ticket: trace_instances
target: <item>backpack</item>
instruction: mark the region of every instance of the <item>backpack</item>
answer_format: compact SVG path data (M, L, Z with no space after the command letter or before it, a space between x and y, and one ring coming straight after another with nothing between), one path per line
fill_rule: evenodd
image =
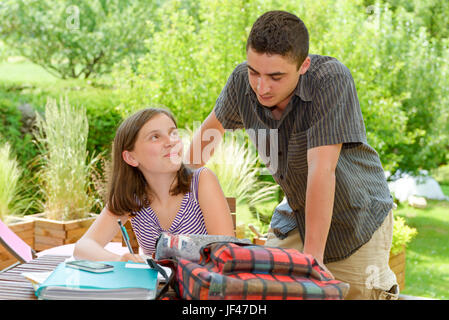
M332 300L343 299L349 289L349 284L331 278L319 265L311 255L301 253L299 250L264 246L241 242L232 242L226 241L207 243L199 248L199 261L178 256L166 257L157 261L158 264L172 268L172 278L165 284L174 287L175 297L172 295L168 298L174 298L189 300L286 300L294 299L301 300L305 299ZM159 298L166 292L167 288L161 291ZM165 234L165 237L178 237ZM172 243L179 243L178 239Z

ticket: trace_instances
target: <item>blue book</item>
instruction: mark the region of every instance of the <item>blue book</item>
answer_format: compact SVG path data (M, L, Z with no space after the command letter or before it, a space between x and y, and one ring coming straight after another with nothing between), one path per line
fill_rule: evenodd
M140 300L154 299L156 295L158 286L158 273L155 269L139 268L126 268L127 262L104 262L114 266L114 271L103 273L95 273L72 268L65 266L65 263L60 263L52 273L38 288L35 293L39 299L58 300L80 300L101 299L112 300L117 299L121 300L125 299Z

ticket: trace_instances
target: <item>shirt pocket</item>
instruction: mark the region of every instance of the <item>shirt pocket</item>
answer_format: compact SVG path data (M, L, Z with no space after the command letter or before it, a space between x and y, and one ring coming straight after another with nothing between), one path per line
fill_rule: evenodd
M288 168L296 172L307 172L308 167L307 160L307 135L305 131L303 132L295 133L290 136L290 140L288 146L288 153L287 158Z

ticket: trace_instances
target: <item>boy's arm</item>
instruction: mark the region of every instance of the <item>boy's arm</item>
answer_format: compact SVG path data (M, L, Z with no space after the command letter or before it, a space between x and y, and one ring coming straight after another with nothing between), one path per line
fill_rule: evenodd
M204 166L213 154L215 148L221 141L224 134L225 130L220 122L217 118L214 111L212 111L202 124L199 130L195 133L186 155L185 163L189 166L193 168L198 168Z
M308 162L308 172L305 211L305 227L306 225L304 244L304 252L312 255L323 265L324 252L332 217L335 192L335 171L342 145L341 144L316 147L308 150L307 154Z

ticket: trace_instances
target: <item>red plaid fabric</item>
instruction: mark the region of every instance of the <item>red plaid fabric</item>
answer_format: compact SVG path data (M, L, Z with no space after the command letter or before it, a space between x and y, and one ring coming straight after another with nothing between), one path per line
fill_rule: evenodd
M343 299L349 288L348 284L336 280L332 280L311 255L304 254L294 249L285 249L254 245L235 244L235 243L211 243L201 249L201 260L197 263L182 259L178 259L176 289L182 299L220 300L225 299L235 300L310 299Z

